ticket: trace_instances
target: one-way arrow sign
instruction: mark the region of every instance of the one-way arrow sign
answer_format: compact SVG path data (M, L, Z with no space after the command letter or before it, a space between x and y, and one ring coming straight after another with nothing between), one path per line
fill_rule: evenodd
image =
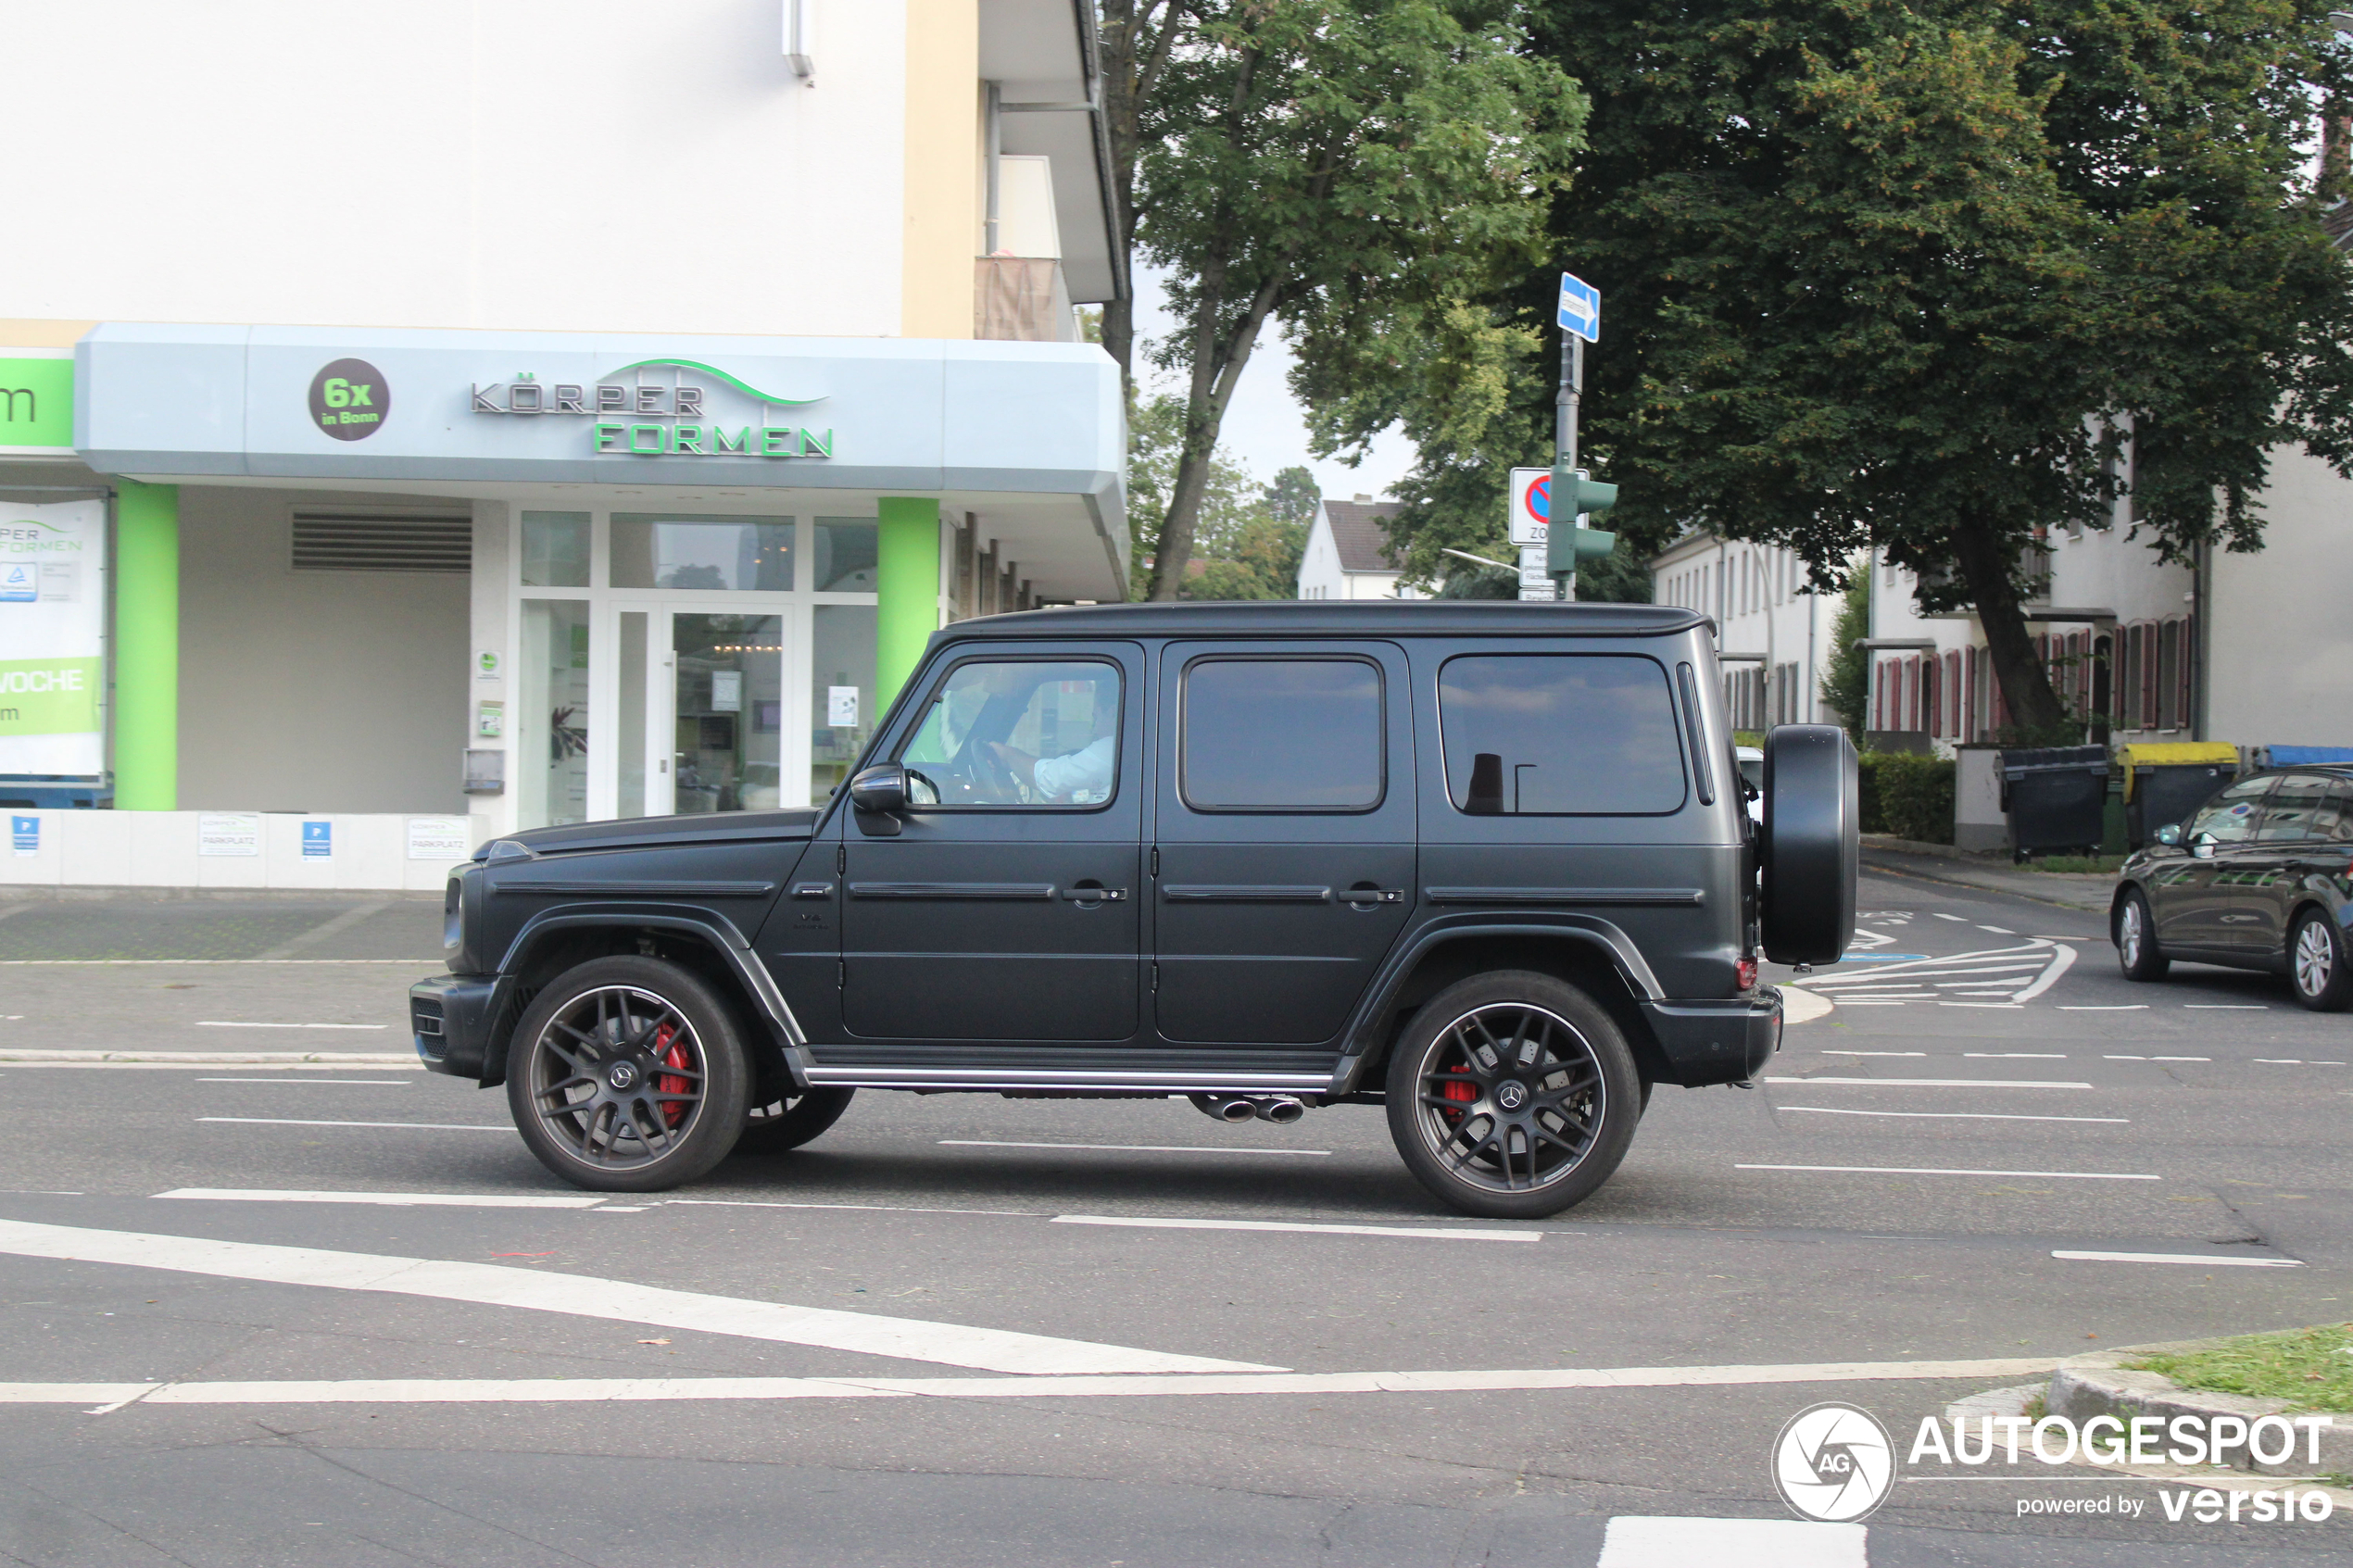
M1600 292L1571 274L1564 272L1561 276L1557 320L1558 326L1590 342L1598 342L1601 308Z

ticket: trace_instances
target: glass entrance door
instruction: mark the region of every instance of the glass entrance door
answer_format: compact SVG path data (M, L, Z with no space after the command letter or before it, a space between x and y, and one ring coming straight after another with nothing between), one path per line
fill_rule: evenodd
M800 716L784 687L784 653L798 608L783 606L774 612L716 611L699 604L617 609L617 811L622 817L768 809L799 801L786 799L787 742Z

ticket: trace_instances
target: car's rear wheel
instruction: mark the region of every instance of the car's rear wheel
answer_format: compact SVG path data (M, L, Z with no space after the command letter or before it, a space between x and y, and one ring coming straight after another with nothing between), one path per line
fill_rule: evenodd
M618 956L591 960L564 973L539 993L515 1029L508 1083L510 1108L524 1141L549 1170L569 1182L593 1190L641 1192L665 1189L704 1175L732 1149L747 1121L749 1079L744 1050L728 1010L704 981L677 965L648 957Z
M752 1107L735 1149L739 1153L757 1156L780 1154L803 1146L828 1130L845 1111L856 1092L852 1089L819 1087L803 1094Z
M2170 960L2164 956L2157 942L2151 910L2145 895L2136 889L2128 893L2114 915L2113 937L2123 976L2133 982L2153 982L2164 979L2170 971Z
M1393 1140L1409 1169L1435 1197L1465 1213L1491 1218L1537 1219L1568 1208L1599 1189L1623 1159L1642 1111L1642 1085L1623 1035L1606 1012L1583 992L1549 975L1509 971L1471 977L1450 987L1422 1008L1391 1055L1385 1098Z
M2296 922L2289 942L2290 982L2298 1003L2314 1011L2338 1011L2353 1002L2353 967L2347 964L2344 935L2323 910L2309 909Z

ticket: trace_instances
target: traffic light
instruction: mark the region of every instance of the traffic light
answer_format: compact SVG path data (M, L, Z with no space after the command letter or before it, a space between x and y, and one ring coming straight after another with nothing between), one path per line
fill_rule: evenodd
M1580 471L1574 476L1573 504L1565 508L1554 506L1550 511L1554 521L1547 533L1547 571L1555 576L1573 573L1582 562L1606 558L1614 551L1616 533L1575 525L1574 520L1581 514L1602 513L1615 506L1618 491L1617 485L1593 481Z

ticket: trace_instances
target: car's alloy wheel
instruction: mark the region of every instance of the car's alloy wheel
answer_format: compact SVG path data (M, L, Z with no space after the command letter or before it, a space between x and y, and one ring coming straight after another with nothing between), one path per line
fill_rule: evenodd
M2293 989L2299 1003L2313 1010L2329 1011L2341 1010L2353 1001L2353 972L2347 972L2343 939L2324 912L2310 909L2297 922L2290 941L2290 966Z
M702 1175L731 1149L744 1123L745 1073L742 1050L724 1008L703 983L683 969L658 960L618 956L581 965L544 989L519 1024L510 1049L517 1056L509 1074L510 1099L519 1130L544 1164L572 1183L601 1190L654 1191Z
M1540 1217L1565 1209L1597 1189L1620 1161L1642 1113L1642 1087L1626 1044L1612 1020L1582 993L1549 975L1504 972L1465 981L1428 1003L1392 1057L1386 1096L1392 1133L1408 1165L1434 1194L1466 1212L1498 1217Z
M2162 979L2170 970L2170 960L2163 956L2156 943L2149 907L2144 895L2136 890L2128 894L2115 914L2114 939L2123 977L2133 981L2153 981Z

